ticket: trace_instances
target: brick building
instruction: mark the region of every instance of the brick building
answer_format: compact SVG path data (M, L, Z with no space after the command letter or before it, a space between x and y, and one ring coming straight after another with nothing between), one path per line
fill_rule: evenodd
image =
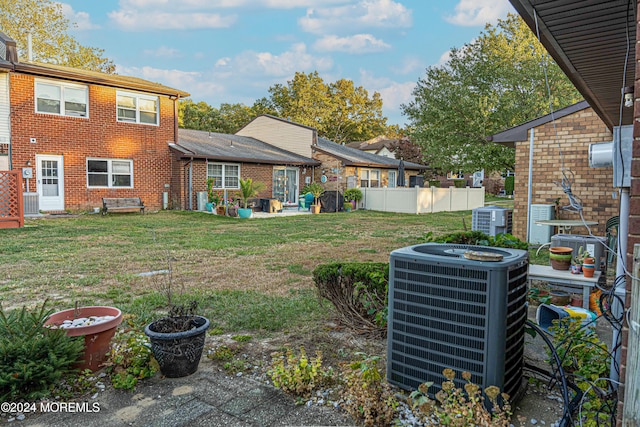
M177 127L177 99L189 95L185 92L141 79L53 65L19 61L14 41L0 32L0 52L5 52L0 58L0 112L7 112L0 115L0 169L31 169L33 178L24 180L24 189L38 194L39 210L44 211L87 210L101 206L101 197L140 197L151 211L162 208L163 193L169 191L172 181L169 143L176 141Z
M589 166L589 144L612 141L613 137L611 132L585 100L573 105L544 116L489 137L493 142L507 144L515 147L515 172L513 234L524 241L528 236L528 201L530 137L532 129L534 134L532 172L532 204L544 204L557 206L555 218L580 220L579 214L574 210L566 210L561 208L570 205L569 199L559 184L563 179L563 165L565 172L565 176L572 180L571 189L573 194L582 200L584 219L599 222L591 230L593 234L604 236L606 220L618 214L618 199L613 197L613 167L595 169ZM587 233L587 229L581 228L576 232Z
M186 209L196 209L196 193L206 191L206 178L214 178L216 188L232 195L239 189L239 179L251 178L264 183L266 187L259 196L278 199L286 206L296 206L303 186L312 182L321 182L325 189L342 191L352 187L395 187L397 183L400 161L347 147L319 137L315 129L269 115L261 115L233 135L180 129L178 143L172 146L174 186L172 190L173 205ZM424 166L404 161L404 179L407 186Z

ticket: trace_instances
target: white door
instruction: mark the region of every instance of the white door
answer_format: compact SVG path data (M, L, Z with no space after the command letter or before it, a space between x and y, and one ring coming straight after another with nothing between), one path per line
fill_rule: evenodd
M63 156L41 155L36 155L37 171L37 191L39 195L39 209L43 211L55 211L64 210L64 189Z

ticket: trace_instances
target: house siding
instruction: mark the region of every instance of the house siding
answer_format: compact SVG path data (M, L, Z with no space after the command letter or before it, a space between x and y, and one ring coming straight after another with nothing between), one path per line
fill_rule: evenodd
M236 133L236 135L251 137L283 149L308 158L312 157L311 147L315 139L314 130L297 125L293 123L285 122L268 117L260 116Z
M588 159L589 144L611 141L613 136L606 126L590 107L557 120L534 128L533 178L532 187L532 204L554 204L558 198L560 207L568 205L568 199L558 184L562 179L560 150L563 155L567 176L574 180L571 187L572 193L582 199L584 219L598 221L599 225L591 228L592 234L604 236L606 220L617 214L619 200L613 198L613 187L612 168L590 168ZM527 234L527 212L529 161L529 140L516 142L516 170L514 196L513 235L525 241ZM566 219L581 219L578 213L560 209L560 217ZM586 234L587 230L579 227L574 233Z
M96 85L88 85L88 118L73 117L35 113L34 76L15 72L10 75L10 92L13 163L14 168L26 167L27 161L35 164L35 154L64 155L64 172L65 210L86 210L101 205L101 197L140 197L150 211L162 208L162 193L170 191L169 186L172 182L170 152L167 144L174 141L174 101L165 96L159 96L159 126L118 122L116 116L116 88ZM113 159L133 159L133 188L87 188L86 161L87 157ZM29 142L33 137L37 143Z

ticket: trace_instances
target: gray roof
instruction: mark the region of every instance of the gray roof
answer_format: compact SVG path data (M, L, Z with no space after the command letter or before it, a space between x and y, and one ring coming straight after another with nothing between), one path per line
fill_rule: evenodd
M338 158L340 158L345 165L353 166L376 167L390 169L397 169L399 164L400 160L386 157L366 152L353 148L341 145L329 140L322 138L318 138L317 149ZM404 163L405 169L412 170L420 170L427 169L426 166L411 162L405 161Z
M529 129L551 122L555 119L558 119L590 107L586 100L577 103L561 109L552 113L540 117L487 137L488 141L499 143L505 143L505 145L512 146L514 142L525 141L528 139L528 133Z
M196 158L227 161L284 165L319 165L320 163L313 159L298 155L250 137L187 129L179 129L178 136L178 143L171 147L181 153L183 158Z

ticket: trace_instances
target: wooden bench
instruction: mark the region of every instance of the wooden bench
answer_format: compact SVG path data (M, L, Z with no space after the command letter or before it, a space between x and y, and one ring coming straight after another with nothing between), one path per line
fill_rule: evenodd
M115 211L135 211L139 210L142 215L145 208L144 204L140 198L102 198L103 204L102 215L106 215L108 212Z

